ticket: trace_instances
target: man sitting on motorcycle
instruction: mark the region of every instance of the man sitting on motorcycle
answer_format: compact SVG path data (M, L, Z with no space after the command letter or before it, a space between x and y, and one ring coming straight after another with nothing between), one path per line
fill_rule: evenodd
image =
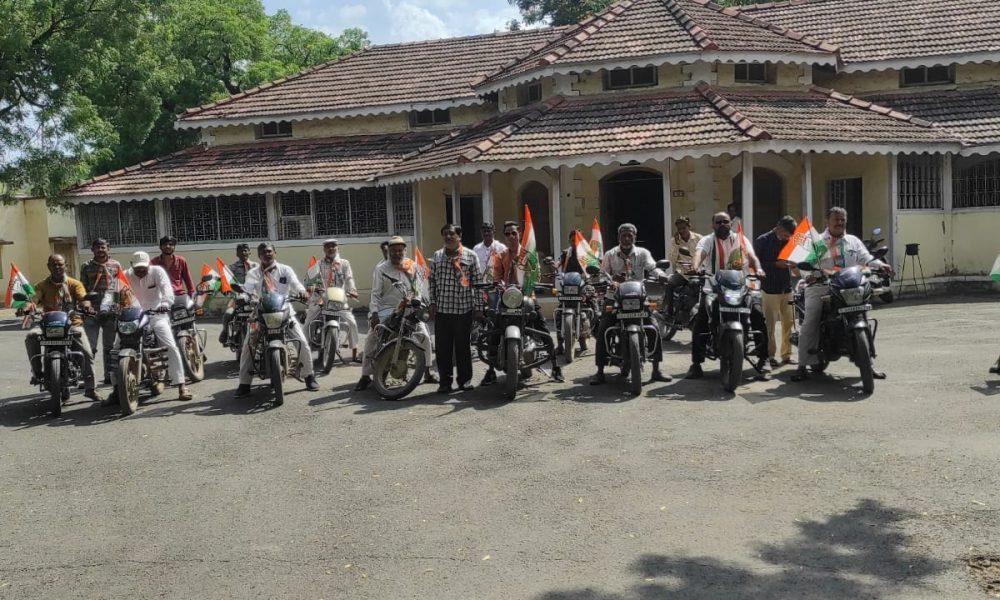
M239 243L236 248L237 260L229 265L229 269L234 278L234 283L244 284L246 275L251 269L257 267L257 263L249 260L250 252L250 246L246 243ZM229 325L234 315L235 307L235 301L230 299L222 320L222 329L220 333L219 340L220 344L226 345L228 339Z
M322 312L326 297L326 290L331 287L338 287L343 288L347 297L352 298L358 298L357 291L350 262L339 256L339 242L335 239L328 239L323 242L324 258L317 264L319 271L315 281L309 281L306 289L311 298L311 302L306 311L305 330L309 332L312 322L318 318L322 318ZM362 362L358 357L359 334L357 322L351 310L345 305L344 309L336 312L341 322L346 325L348 346L351 350L353 362Z
M665 283L664 302L666 314L673 314L674 293L676 289L688 283L687 279L683 274L691 265L699 243L703 236L692 231L690 227L690 219L684 215L675 220L676 233L671 240L671 245L668 257L673 268L673 272ZM681 255L680 248L687 248L687 255Z
M374 373L374 356L378 349L377 345L378 339L375 329L381 321L389 316L405 297L421 297L425 279L421 268L414 262L406 257L406 242L402 237L396 236L388 241L388 261L381 262L374 268L369 313L370 329L365 341L362 364L362 375L354 389L359 392L367 389L371 383L371 377ZM429 362L433 359L430 335L425 323L417 322L415 334ZM439 383L428 368L423 383Z
M181 355L172 331L169 311L175 300L174 287L165 269L152 264L148 253L140 251L134 253L131 260L131 268L125 271L125 277L130 289L130 294L122 298L123 303L136 305L146 311L158 311L149 315L149 325L155 335L159 347L165 348L168 361L168 375L172 383L178 387L178 400L189 401L193 397L187 388ZM117 388L102 405L109 406L118 405ZM115 349L120 348L120 340L116 340Z
M276 261L276 250L271 242L262 242L257 249L260 264L249 272L243 287L246 294L259 297L263 291L270 291L287 297L289 293L305 296L306 291L293 269ZM299 343L299 373L304 376L306 390L317 391L319 388L314 375L310 344L299 321L293 317L290 320L292 337ZM239 383L235 397L245 397L251 393L251 388L253 361L251 346L253 336L250 331L244 338L240 361Z
M561 279L562 275L572 272L578 273L586 277L584 269L579 259L574 243L579 230L575 229L568 234L569 246L563 250L559 258L557 270L557 285L561 291ZM565 352L563 339L561 330L557 323L556 331L557 335L557 343L556 354L560 355ZM579 342L581 352L586 351L587 347L586 340L582 338Z
M514 221L505 221L504 226L504 235L505 249L493 257L492 269L493 282L504 286L519 285L522 278L518 272L524 270L524 251L521 247L519 225ZM547 350L552 358L552 376L558 380L562 379L561 370L556 363L555 356L555 345L552 340L540 307L536 302L534 316L529 318L528 323L530 327L544 332L549 335L544 340ZM501 332L495 328L486 327L494 332L489 341L489 352L494 354L499 345ZM496 381L496 371L491 364L481 383L480 386L488 386Z
M606 252L602 260L602 270L615 284L627 281L644 281L648 275L656 270L656 265L650 251L634 245L638 229L632 223L622 223L618 229L619 245ZM602 310L598 323L596 338L595 359L598 372L591 381L591 385L599 385L606 382L604 369L608 362L604 331L615 323L616 315ZM662 344L657 344L657 352L653 359L652 381L668 382L672 380L670 376L662 374L659 366L662 359Z
M752 242L744 235L739 235L731 231L732 220L728 212L718 212L713 218L714 232L703 237L697 247L692 264L691 274L697 272L707 263L709 273L714 274L720 270L741 270L745 273L754 272L760 279L766 276L753 249ZM692 364L686 377L694 380L703 376L701 364L705 357L705 335L709 330L709 316L703 304L699 309L692 328ZM771 368L767 361L768 355L768 346L765 321L760 303L756 302L751 306L750 323L752 328L761 333L755 342L761 380L769 380Z
M817 264L820 268L837 270L855 266L865 266L882 270L891 275L892 271L889 265L879 260L874 259L862 241L854 236L846 233L847 212L844 208L834 206L827 210L827 227L821 236L830 252ZM825 283L814 283L818 280L813 274L805 278L808 285L805 289L805 316L799 332L799 367L791 379L798 382L808 379L808 366L819 362L815 353L819 340L823 303L823 297L829 294L829 285ZM885 373L873 368L874 379L886 379Z
M96 388L93 351L84 332L82 316L74 312L77 307L86 313L93 310L91 303L86 298L86 290L81 282L66 275L66 265L64 257L58 254L49 255L47 266L50 273L49 277L35 285L35 295L27 305L20 310L18 314L31 314L39 307L43 312L60 311L71 313L71 325L70 332L73 337L75 349L83 353L83 370L85 397L94 401L102 401ZM40 383L42 367L41 360L41 342L42 331L40 325L30 329L25 340L25 345L32 371L31 385Z

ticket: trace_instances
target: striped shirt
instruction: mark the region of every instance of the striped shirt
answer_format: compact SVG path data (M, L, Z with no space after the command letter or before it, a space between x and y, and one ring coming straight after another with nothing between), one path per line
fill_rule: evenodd
M478 266L478 260L474 252L461 246L457 269L452 256L447 256L444 249L437 250L430 261L429 291L430 303L436 307L436 311L445 314L464 314L476 309L482 309L482 295L473 286L481 281L481 276Z

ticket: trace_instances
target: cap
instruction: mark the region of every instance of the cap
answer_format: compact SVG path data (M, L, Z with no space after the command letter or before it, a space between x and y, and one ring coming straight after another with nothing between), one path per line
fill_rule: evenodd
M150 257L148 253L143 251L137 251L132 255L131 264L134 267L144 268L150 266Z
M407 246L406 241L402 237L398 236L394 236L388 240L387 243L388 246L400 245Z
M324 240L323 245L324 247L328 245L331 245L338 246L339 244L338 240L333 238L329 238L329 239Z

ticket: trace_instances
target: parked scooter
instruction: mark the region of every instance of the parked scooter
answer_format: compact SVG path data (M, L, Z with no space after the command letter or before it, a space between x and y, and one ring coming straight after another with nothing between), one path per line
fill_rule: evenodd
M314 319L306 333L312 346L319 348L319 359L323 374L329 374L333 367L335 360L339 358L343 364L348 365L350 361L342 356L340 351L341 341L341 333L340 312L348 308L347 295L343 287L328 287L323 300L323 306L320 314L321 318Z
M249 325L250 344L248 348L252 353L251 373L269 381L276 406L284 403L284 382L287 376L300 380L298 355L302 352L310 352L309 348L301 348L298 340L290 334L294 312L289 305L291 301L305 302L306 298L290 298L274 292L264 292L254 305L254 316Z
M384 318L380 315L381 321L369 335L379 336L373 361L373 385L382 398L388 400L398 400L409 394L418 386L425 375L430 358L424 351L424 347L416 337L417 326L421 323L426 323L430 318L429 306L418 297L411 297L405 285L398 281L393 281L393 285L402 291L404 296L398 305Z
M33 328L36 324L41 328L40 345L41 372L38 381L40 391L49 393L48 407L53 416L60 416L63 403L69 399L73 390L77 389L82 380L84 357L83 353L73 348L74 336L71 330L71 314L63 311L50 311L42 314L31 313L25 321L26 328ZM23 302L28 300L26 295L16 292L12 299Z
M196 327L196 308L194 300L188 295L177 295L170 310L171 328L180 352L185 373L193 381L198 382L204 379L205 348L207 341L207 333L205 329Z
M129 307L121 310L116 317L116 329L119 341L118 348L112 351L112 379L122 414L127 416L135 413L138 407L140 387L146 387L153 397L163 393L168 377L166 348L158 346L155 334L149 324L149 315L165 311L145 311L137 307Z
M566 364L571 364L577 353L577 343L581 352L587 349L587 341L591 336L597 310L594 286L585 281L582 275L576 272L569 272L562 275L562 284L558 292L558 305L553 316L557 329L557 344L562 347Z
M706 359L719 360L723 388L732 394L742 381L744 359L759 373L763 373L766 361L750 359L758 354L760 339L766 339L766 332L754 330L750 319L754 303L759 302L760 282L755 275L747 275L738 270L720 270L713 276L703 273L699 275L700 282L702 310L708 311L709 325L704 346Z
M892 280L890 274L876 271L870 273L869 278L869 283L872 288L872 292L874 296L878 296L883 302L887 304L892 302L894 298L892 290ZM872 237L863 242L871 255L876 259L886 262L885 258L889 249L884 239L879 237L882 232L881 227L877 227L872 230Z

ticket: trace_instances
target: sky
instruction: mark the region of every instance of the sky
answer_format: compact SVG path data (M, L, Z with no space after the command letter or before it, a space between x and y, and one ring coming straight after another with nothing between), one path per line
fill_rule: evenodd
M359 27L367 31L372 42L378 44L469 35L503 30L510 19L519 17L518 11L505 0L333 0L263 0L269 15L282 8L290 12L293 22L334 35L349 27Z

